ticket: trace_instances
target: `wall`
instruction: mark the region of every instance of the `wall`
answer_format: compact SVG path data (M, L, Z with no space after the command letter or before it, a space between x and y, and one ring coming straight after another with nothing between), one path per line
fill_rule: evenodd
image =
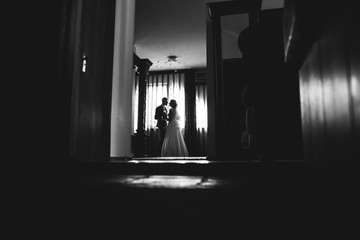
M338 6L335 1L323 2L316 9L320 11L310 13L309 25L303 22L307 35L305 42L310 42L307 53L299 70L300 78L302 121L304 140L305 160L312 165L336 173L349 176L357 172L357 162L360 157L359 151L360 99L360 78L359 65L360 53L358 44L360 37L360 32L354 23L359 21L359 15L352 9L358 9L359 4L354 1ZM300 6L297 11L298 16L293 19L301 20ZM311 22L316 23L314 30ZM299 31L294 34L295 35L303 34ZM293 14L296 16L296 9Z
M2 147L1 156L4 184L2 195L2 203L6 206L2 212L2 219L6 219L2 234L17 239L37 237L38 238L48 238L51 233L56 240L55 233L61 233L62 199L62 191L64 167L69 155L70 107L71 84L62 68L66 63L64 56L67 45L64 41L64 32L63 11L67 6L68 1L56 0L50 2L38 0L30 1L13 0L5 2L2 6L3 28L4 34L2 38L6 47L2 49L2 58L5 62L2 69L3 78L2 91L3 103L1 112L4 130L2 132Z

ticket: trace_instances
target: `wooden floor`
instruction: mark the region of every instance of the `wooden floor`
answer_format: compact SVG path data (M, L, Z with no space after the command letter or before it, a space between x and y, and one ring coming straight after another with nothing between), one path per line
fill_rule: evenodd
M81 163L38 176L36 185L24 178L17 183L7 193L13 197L10 205L4 202L3 206L8 206L1 216L7 223L12 223L13 228L4 228L13 237L5 239L27 239L33 236L42 239L202 239L358 239L358 189L355 182L311 171L301 162L277 162L272 165L263 165L258 162L230 162L219 161L204 163L199 160L186 162L143 162L139 159L133 162L97 163ZM56 172L63 172L63 178L58 180Z
M342 239L351 239L356 233L355 222L357 205L356 190L351 188L339 179L334 179L312 173L297 163L279 163L274 166L262 166L258 163L248 164L228 164L221 167L221 163L199 163L191 161L187 164L175 162L169 165L160 161L159 163L129 163L133 167L143 164L145 169L144 174L116 174L116 171L105 174L76 174L69 177L67 182L65 203L66 221L65 233L66 239L329 239L336 236ZM166 168L169 174L155 174L154 165L158 168ZM215 174L211 167L220 169L221 174ZM97 168L101 172L105 169Z

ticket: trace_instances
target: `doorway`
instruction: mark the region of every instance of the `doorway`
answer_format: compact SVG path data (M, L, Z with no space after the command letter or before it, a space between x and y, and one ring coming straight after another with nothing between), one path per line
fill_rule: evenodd
M80 72L74 71L73 101L72 106L74 115L73 119L72 139L73 153L84 159L91 159L94 161L108 161L110 158L109 148L110 142L110 137L112 133L110 116L113 112L110 106L111 100L108 96L111 96L111 71L113 50L110 46L114 46L113 41L114 28L113 24L115 16L114 5L115 7L115 0L108 4L105 11L101 12L102 7L98 7L92 3L84 4L84 1L78 0L73 3L75 9L70 19L72 28L71 30L74 34L73 49L75 53L73 56L74 67L82 70L85 64L85 72ZM213 150L215 155L219 154L218 150L226 144L222 135L216 134L222 132L226 122L218 120L224 115L220 113L223 102L218 103L223 100L227 93L221 92L226 89L222 87L223 82L219 81L219 71L209 74L209 68L212 72L216 66L208 61L207 65L192 68L194 78L196 75L196 69L206 69L204 78L206 83L203 89L207 89L206 94L203 90L203 96L211 101L208 105L207 129L212 129L211 137L209 130L207 137L212 140L216 140L220 145L208 145L208 149ZM96 37L90 29L90 24L86 25L87 13L90 16L101 16L101 14L107 15L106 22L102 21L98 21L99 27L94 29L100 33ZM198 113L193 108L192 115L193 124L188 124L193 131L198 120L193 117L199 115L203 117L205 113ZM131 123L123 128L124 132L118 131L131 141ZM131 119L130 111L119 111L119 119ZM200 96L200 87L193 86L193 99L187 103L194 106L196 99L196 89L198 89ZM89 90L83 91L89 95L88 101L84 101L82 91L84 85L90 87ZM204 40L205 52L212 53L214 46L208 46ZM136 45L135 49L128 49L131 53L140 51L142 45ZM97 74L98 67L104 65L105 71L101 74ZM91 50L82 51L87 45L96 52L88 55ZM158 77L153 77L152 84L159 84ZM113 27L109 28L104 36L104 25ZM79 151L79 149L86 149L91 151L87 153ZM87 34L87 43L82 43L83 38ZM99 96L99 101L93 99L92 95ZM208 151L198 156L209 156ZM206 16L206 5L204 5L204 16ZM104 47L104 51L100 51L100 45ZM191 84L197 85L195 78ZM89 127L82 132L82 127ZM90 32L86 33L87 25ZM105 80L100 76L107 76ZM98 147L100 151L93 151ZM178 69L176 74L181 73ZM206 28L204 30L206 39ZM150 70L149 78L152 75ZM97 93L101 89L101 94ZM193 141L193 137L188 138ZM209 86L210 81L213 85ZM188 38L182 38L183 41ZM120 157L129 157L129 155ZM85 8L89 5L89 9ZM90 66L98 66L94 68ZM171 74L175 75L175 71ZM169 49L165 47L162 49Z

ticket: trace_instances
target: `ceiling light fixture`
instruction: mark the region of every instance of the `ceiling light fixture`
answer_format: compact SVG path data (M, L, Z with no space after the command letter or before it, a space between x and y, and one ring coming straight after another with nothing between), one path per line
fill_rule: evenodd
M174 55L169 55L166 60L160 60L156 62L156 66L157 68L166 70L169 69L175 70L180 69L190 69L190 67L188 66L186 61L178 60L178 56Z

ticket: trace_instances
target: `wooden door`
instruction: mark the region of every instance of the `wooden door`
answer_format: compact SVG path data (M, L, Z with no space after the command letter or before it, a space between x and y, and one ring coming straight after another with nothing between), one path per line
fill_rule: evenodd
M115 12L115 0L100 1L96 0L89 0L83 1L79 0L79 9L78 14L81 14L79 28L79 60L81 63L73 71L80 71L79 76L75 81L74 98L74 118L76 122L73 127L75 139L73 148L75 156L81 160L90 161L107 161L110 157L110 127L111 105L111 97L113 58L114 30Z

